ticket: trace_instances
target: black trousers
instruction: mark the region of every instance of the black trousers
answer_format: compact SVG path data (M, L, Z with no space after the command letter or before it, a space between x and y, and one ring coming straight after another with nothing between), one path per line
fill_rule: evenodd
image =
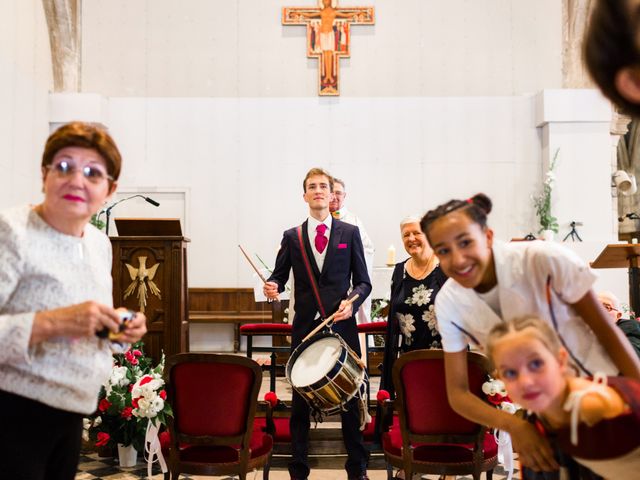
M39 402L6 392L0 390L0 478L15 480L75 480L81 445L82 426L83 415L64 411L47 406Z
M310 423L310 409L306 401L294 389L292 397L292 412L290 420L290 428L292 440L292 461L288 464L290 476L298 479L306 479L310 471L308 464L308 454ZM347 451L347 460L344 466L349 478L359 476L366 472L368 460L368 452L363 442L363 437L360 428L360 415L358 407L358 399L354 398L347 403L347 411L341 414L342 431L344 444Z

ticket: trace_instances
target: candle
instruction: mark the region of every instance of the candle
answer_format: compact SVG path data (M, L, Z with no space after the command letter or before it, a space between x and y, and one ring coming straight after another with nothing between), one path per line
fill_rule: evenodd
M390 245L387 252L387 258L386 262L387 266L394 266L396 262L395 257L395 253L396 253L395 249L393 245Z

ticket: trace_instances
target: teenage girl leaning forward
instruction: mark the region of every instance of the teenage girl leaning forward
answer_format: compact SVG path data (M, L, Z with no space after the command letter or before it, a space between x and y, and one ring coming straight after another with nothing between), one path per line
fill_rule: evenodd
M535 314L553 327L559 334L581 375L591 375L594 371L614 376L619 373L640 380L640 363L620 331L610 322L591 287L595 279L587 264L570 251L556 244L537 241L505 244L494 239L493 232L486 223L492 204L486 195L478 194L467 200L453 200L426 213L421 222L421 226L440 261L441 268L449 278L436 299L436 311L445 357L445 372L448 398L453 409L470 420L508 432L523 466L536 471L554 471L559 468L550 445L530 423L518 417L493 408L469 391L466 356L467 347L484 350L487 335L493 326L505 320Z

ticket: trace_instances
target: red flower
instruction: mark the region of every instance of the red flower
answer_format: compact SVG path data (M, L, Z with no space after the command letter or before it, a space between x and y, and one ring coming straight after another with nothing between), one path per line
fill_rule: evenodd
M164 400L166 400L167 395L165 390L161 390L158 395Z
M99 401L98 409L102 412L105 412L111 405L111 403L105 398Z
M125 355L125 359L131 364L133 365L137 365L139 362L135 354L130 351L126 351L124 355Z
M264 396L264 400L269 403L270 403L272 408L274 408L277 406L278 400L276 393L272 391L268 391Z
M130 419L132 415L132 412L133 408L131 407L125 407L121 413L121 417L126 419Z
M505 402L507 397L496 393L496 394L487 397L488 401L493 404L496 405L500 405L504 400Z
M139 406L139 398L141 398L142 397L137 397L132 399L132 404L133 408L138 408Z
M149 375L145 375L140 381L139 385L141 386L146 384L152 381L153 379L153 377Z
M97 437L96 446L99 447L104 446L108 443L110 439L110 435L108 433L104 432L99 432L97 433Z
M132 352L135 357L139 357L142 356L142 352L141 351L136 349L137 350L133 350Z

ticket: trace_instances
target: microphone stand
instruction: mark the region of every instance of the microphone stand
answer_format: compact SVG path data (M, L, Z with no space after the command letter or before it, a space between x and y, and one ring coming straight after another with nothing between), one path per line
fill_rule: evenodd
M108 237L109 231L109 225L110 221L111 211L116 205L125 201L138 197L142 198L149 203L157 207L159 203L141 194L136 194L117 201L105 209L104 212L106 215L106 234Z

